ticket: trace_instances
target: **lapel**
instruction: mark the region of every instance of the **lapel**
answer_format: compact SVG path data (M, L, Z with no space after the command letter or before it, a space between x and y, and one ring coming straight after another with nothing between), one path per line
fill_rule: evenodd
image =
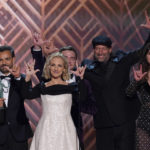
M9 107L11 100L12 95L15 88L14 80L12 78L10 81L10 86L8 98L8 107Z

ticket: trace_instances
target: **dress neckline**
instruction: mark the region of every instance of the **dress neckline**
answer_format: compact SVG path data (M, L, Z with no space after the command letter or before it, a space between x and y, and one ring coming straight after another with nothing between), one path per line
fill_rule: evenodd
M48 86L47 87L45 83L44 85L46 88L50 87L63 86L68 86L70 84L55 84Z

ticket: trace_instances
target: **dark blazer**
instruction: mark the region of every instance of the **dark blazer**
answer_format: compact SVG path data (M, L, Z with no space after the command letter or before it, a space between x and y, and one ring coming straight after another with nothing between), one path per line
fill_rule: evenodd
M10 82L11 83L10 86L8 102L8 107L5 107L3 112L0 111L0 117L1 115L4 117L3 121L0 122L0 144L3 144L7 139L8 132L12 133L12 135L17 142L25 141L26 140L33 135L32 132L31 128L29 124L28 119L26 116L24 105L24 99L21 94L21 91L20 91L22 83L24 82L24 78L22 76L20 81L19 79L18 81L12 78Z

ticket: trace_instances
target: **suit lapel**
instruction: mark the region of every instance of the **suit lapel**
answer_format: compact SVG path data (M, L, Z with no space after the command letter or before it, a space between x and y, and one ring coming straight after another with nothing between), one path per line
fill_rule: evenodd
M10 82L10 86L8 98L8 107L9 105L10 104L12 95L15 88L13 80L13 78Z

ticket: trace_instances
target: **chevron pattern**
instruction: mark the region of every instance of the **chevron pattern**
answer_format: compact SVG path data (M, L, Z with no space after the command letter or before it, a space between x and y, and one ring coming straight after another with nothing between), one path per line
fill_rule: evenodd
M139 27L140 24L145 22L144 10L148 10L149 15L150 13L150 5L149 0L81 0L0 0L0 42L5 41L8 45L12 45L14 47L16 55L16 63L22 65L22 72L24 72L23 66L23 62L31 60L30 48L32 45L32 38L31 31L41 32L43 39L54 39L55 45L59 48L66 45L70 45L74 46L77 50L79 55L79 62L84 58L92 58L93 56L91 44L91 40L96 36L100 34L106 34L112 39L113 43L113 51L118 49L122 49L126 51L130 51L139 47L143 44L147 36L147 30ZM93 127L93 123L92 118L90 115L83 114L84 130L84 134L85 150L95 150L95 131ZM29 117L31 125L34 131L38 122L42 112L41 107L41 103L40 99L36 99L38 100L26 101L25 104L26 110ZM36 78L34 80L34 85L38 82Z

